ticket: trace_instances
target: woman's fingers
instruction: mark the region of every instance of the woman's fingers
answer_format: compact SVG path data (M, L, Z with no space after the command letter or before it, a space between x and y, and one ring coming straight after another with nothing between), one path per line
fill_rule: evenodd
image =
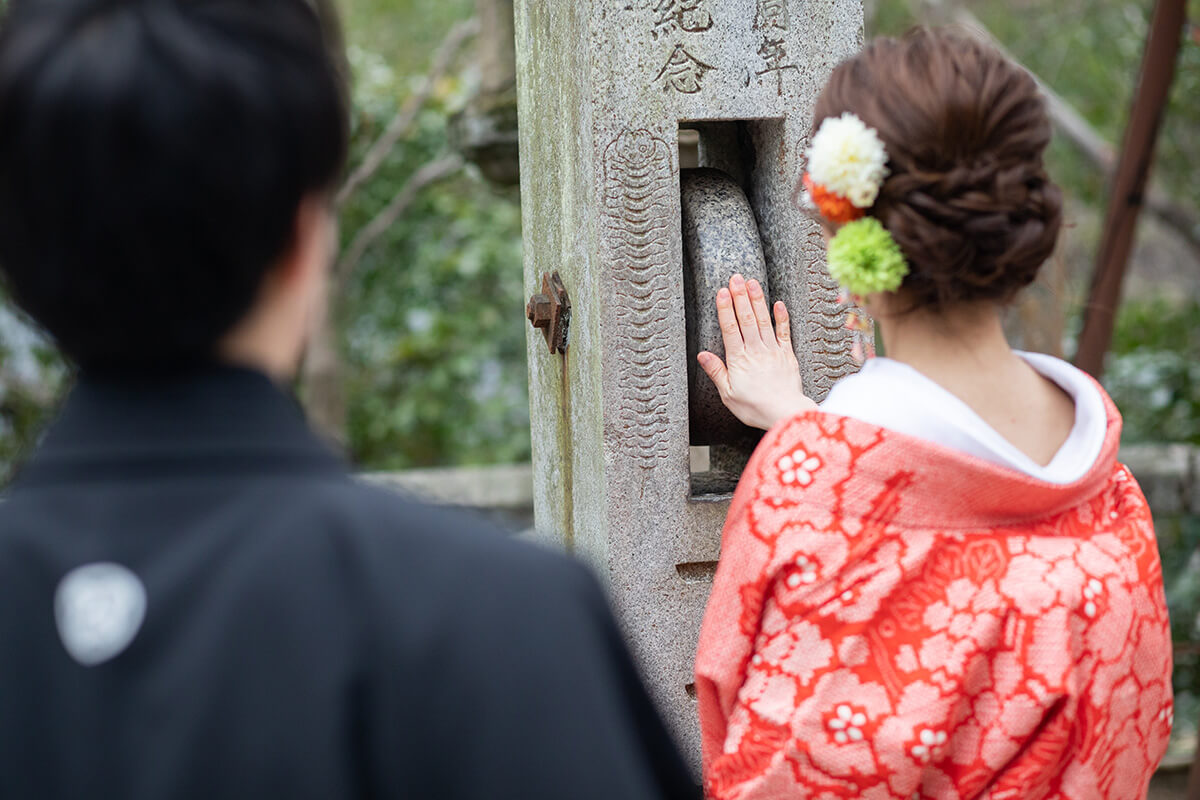
M729 288L732 295L735 312L743 340L748 347L753 347L762 343L756 316L749 296L744 278L739 274L734 274L731 279Z
M746 283L750 301L756 320L760 339L766 344L771 345L775 343L775 334L767 304L767 300L760 283L752 279Z
M742 332L735 314L731 292L725 288L721 288L717 294L716 302L719 324L721 328L725 353L727 358L740 353L744 350L744 344Z
M790 319L785 305L782 301L778 301L774 304L775 326L775 334L780 344L790 349L792 348L791 337Z
M711 352L705 351L698 354L698 360L702 368L713 382L722 398L728 397L730 387L728 371L720 358Z

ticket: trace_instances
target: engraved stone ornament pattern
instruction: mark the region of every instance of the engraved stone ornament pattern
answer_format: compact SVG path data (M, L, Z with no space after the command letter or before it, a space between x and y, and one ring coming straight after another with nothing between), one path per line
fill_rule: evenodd
M57 628L64 647L70 656L83 666L94 666L115 658L130 645L139 631L145 616L147 601L144 585L134 573L122 565L109 562L101 562L78 567L64 577L56 590L54 610Z
M667 144L644 130L623 133L607 150L605 161L605 210L612 243L611 261L619 300L617 315L629 337L628 356L622 363L620 380L624 399L621 411L621 426L636 434L623 436L621 441L640 462L649 465L668 454L666 429L669 423L663 396L667 388L665 365L673 356L666 333L671 323L667 302L673 289L665 268L670 258L668 241L661 235L670 225L673 176Z

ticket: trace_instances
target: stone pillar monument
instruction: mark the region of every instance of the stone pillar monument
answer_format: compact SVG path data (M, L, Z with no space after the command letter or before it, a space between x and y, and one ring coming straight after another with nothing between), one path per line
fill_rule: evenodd
M728 425L688 383L696 346L713 335L708 312L717 284L705 275L764 270L771 298L787 302L807 392L820 401L836 379L856 369L835 285L825 271L821 231L794 203L815 98L834 66L861 46L861 0L516 0L516 27L525 274L534 329L528 339L537 527L594 566L606 580L619 618L663 711L695 761L699 751L691 671L699 626L719 552L720 535L737 469L755 443ZM681 185L679 143L681 127L699 131L701 174ZM762 249L721 245L713 219L745 220ZM713 470L706 474L692 473L688 445L711 445ZM729 215L712 203L731 203Z

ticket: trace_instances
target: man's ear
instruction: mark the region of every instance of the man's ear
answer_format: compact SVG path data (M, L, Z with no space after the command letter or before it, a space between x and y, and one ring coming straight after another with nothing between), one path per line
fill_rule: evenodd
M310 194L303 197L294 216L292 234L288 246L276 264L273 276L276 281L285 285L323 275L330 267L336 248L336 223L327 197L322 194Z

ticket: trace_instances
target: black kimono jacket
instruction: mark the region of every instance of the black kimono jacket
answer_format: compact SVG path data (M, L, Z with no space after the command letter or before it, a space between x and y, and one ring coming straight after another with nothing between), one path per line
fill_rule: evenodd
M584 568L561 556L511 539L480 521L427 507L358 483L310 433L295 402L258 372L215 367L151 381L82 381L0 505L0 798L226 799L231 798L592 798L608 800L694 796L693 783L644 692L596 582Z

